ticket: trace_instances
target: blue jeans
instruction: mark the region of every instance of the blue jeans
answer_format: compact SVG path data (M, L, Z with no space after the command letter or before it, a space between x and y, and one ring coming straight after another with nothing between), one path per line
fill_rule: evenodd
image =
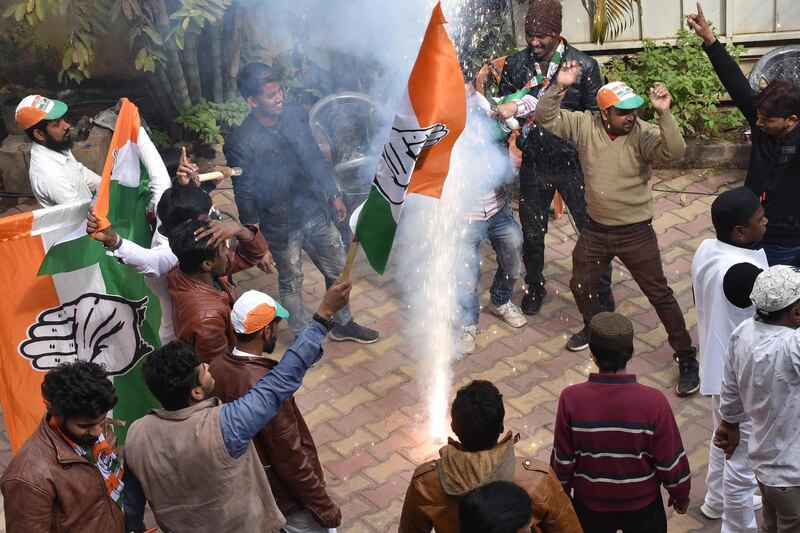
M782 265L793 265L794 260L799 253L800 255L800 246L788 246L772 244L763 244L763 250L765 251L768 261L769 266Z
M280 296L281 303L289 313L288 323L295 336L306 327L311 317L306 311L302 299L302 290L303 279L301 250L305 250L314 264L324 277L327 289L341 275L346 260L344 245L340 234L333 223L326 216L321 215L308 222L300 228L289 232L287 248L274 248L270 249L277 266ZM332 316L337 325L347 324L352 318L348 304Z
M488 238L496 254L498 265L490 291L491 301L494 305L503 305L511 299L515 284L521 276L522 266L521 252L523 239L521 227L514 219L510 205L506 204L503 209L487 220L470 220L461 247L463 254L459 264L457 282L457 294L459 310L459 322L461 326L477 325L479 317L478 287L480 276L480 243Z

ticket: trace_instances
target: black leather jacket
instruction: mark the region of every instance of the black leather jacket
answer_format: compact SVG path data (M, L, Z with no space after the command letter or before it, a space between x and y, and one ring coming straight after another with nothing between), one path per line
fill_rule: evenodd
M562 64L566 61L579 61L583 68L580 81L569 88L562 102L562 108L571 111L597 111L596 93L603 84L598 64L596 60L566 43ZM535 61L530 46L508 57L502 72L499 90L500 96L510 94L522 88L535 74ZM550 63L545 63L542 68L544 73ZM557 69L554 78L559 73Z
M290 231L298 229L314 218L323 215L332 220L331 202L334 195L338 193L331 164L322 155L309 127L307 114L301 107L285 103L284 110L276 124L270 127L263 127L251 113L226 141L223 149L229 166L242 167L242 175L233 179L234 193L240 219L243 224L259 224L272 250L281 250L287 246Z

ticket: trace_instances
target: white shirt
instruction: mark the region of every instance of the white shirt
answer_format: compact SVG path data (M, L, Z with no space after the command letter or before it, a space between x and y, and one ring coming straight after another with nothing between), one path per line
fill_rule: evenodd
M697 249L692 262L692 280L696 307L700 360L700 393L706 395L720 395L724 362L728 352L731 333L743 321L751 317L755 313L755 308L740 309L728 301L723 290L723 279L729 268L738 263L749 263L765 270L769 267L764 250L752 250L733 246L714 239L703 240Z
M253 358L257 358L261 357L261 356L242 351L235 347L232 350L231 354L238 357Z
M729 355L725 362L720 404L721 417L727 422L740 423L748 419L752 420L753 430L748 444L750 464L759 481L770 487L800 487L800 331L786 327L767 324L751 317L738 326L732 334Z
M57 205L87 200L91 199L100 182L101 177L76 160L71 151L58 152L34 142L31 149L31 157L29 175L32 190L37 201L44 207L52 207Z

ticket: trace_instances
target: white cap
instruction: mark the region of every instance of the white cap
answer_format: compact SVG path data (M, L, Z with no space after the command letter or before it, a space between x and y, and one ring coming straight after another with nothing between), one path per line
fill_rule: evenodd
M234 303L231 314L231 320L235 333L248 334L256 332L273 322L276 316L280 318L288 318L289 312L267 294L254 290L249 290L242 294Z
M800 268L784 265L776 265L758 275L754 284L750 297L753 304L758 310L768 313L787 308L800 299Z

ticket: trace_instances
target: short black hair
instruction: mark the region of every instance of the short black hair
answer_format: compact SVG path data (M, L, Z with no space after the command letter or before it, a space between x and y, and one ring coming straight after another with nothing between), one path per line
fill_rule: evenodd
M800 116L800 86L786 79L776 79L769 83L755 98L754 103L756 110L766 117L771 118L786 118L792 115Z
M781 309L769 312L763 311L757 308L756 309L756 314L764 321L770 324L776 324L783 320L786 315L796 306L800 304L800 300L798 300L785 307Z
M192 346L184 341L174 340L151 353L147 358L141 370L143 378L150 391L165 409L172 411L188 407L191 390L199 385L199 377L198 368L201 363Z
M217 246L209 246L209 237L199 240L195 239L195 230L209 227L209 221L195 218L179 224L170 230L168 235L169 245L178 260L181 271L187 274L194 274L199 272L204 261L213 259L217 252Z
M174 178L178 170L182 153L180 149L174 146L169 146L159 150L159 154L166 168L168 175L172 178Z
M32 142L41 143L34 137L33 132L36 130L41 130L47 135L46 129L47 125L51 120L42 119L38 122L32 126L24 130L27 135Z
M633 353L633 346L626 348L613 350L598 348L590 342L589 345L590 350L596 359L599 368L601 372L615 372L625 367L632 357Z
M263 63L256 62L247 64L239 73L237 79L237 87L242 97L246 99L251 96L256 96L260 94L263 87L266 83L277 82L281 81L281 77L274 69Z
M159 231L163 234L168 236L171 230L176 226L186 221L208 213L213 205L211 198L205 191L191 183L184 185L176 184L164 191L157 206L157 214L161 224Z
M482 380L476 380L458 390L451 407L452 428L464 449L471 452L483 451L493 448L497 443L499 437L503 430L503 421L505 413L501 394L495 385L488 381Z
M514 483L507 481L495 481L479 487L469 492L459 504L458 514L459 518L458 533L504 533L515 532L529 524L532 518L532 500L526 491Z
M78 360L71 363L65 363L51 370L45 375L41 388L42 394L45 400L50 403L49 411L50 415L61 416L68 419L80 416L95 418L105 414L114 407L118 399L112 383L108 378L108 374L101 365L88 361Z

